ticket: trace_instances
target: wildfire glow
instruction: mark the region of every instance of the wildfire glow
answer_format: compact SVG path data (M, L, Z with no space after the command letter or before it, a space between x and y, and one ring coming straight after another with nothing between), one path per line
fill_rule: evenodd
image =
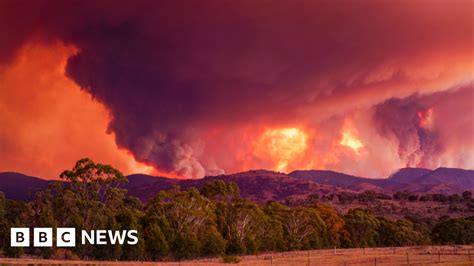
M0 130L0 140L9 144L0 148L0 169L4 170L21 172L49 179L58 178L59 173L65 169L69 169L77 160L83 157L89 157L97 162L110 164L127 174L137 173L156 174L157 170L152 166L136 161L131 153L124 149L117 147L114 133L107 134L107 127L110 120L110 114L104 106L93 99L73 82L65 76L65 68L68 57L78 51L75 48L58 43L48 46L33 43L25 46L20 52L18 56L6 70L0 72L0 124L5 130Z
M298 157L304 154L308 146L307 141L308 137L306 133L297 128L282 128L278 129L271 129L267 130L262 134L257 143L257 155L264 154L270 157L270 159L274 164L274 170L283 172L286 171L290 163L298 159Z
M358 139L357 135L357 131L353 126L352 121L348 119L346 119L343 126L342 133L341 131L342 137L339 143L342 145L350 148L357 153L364 147L363 143Z
M432 127L433 121L433 109L431 108L429 108L423 111L419 111L417 114L419 119L419 123L420 127L427 129L429 129Z

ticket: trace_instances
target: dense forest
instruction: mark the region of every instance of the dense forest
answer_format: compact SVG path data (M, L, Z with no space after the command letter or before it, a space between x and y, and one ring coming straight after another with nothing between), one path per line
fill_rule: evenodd
M108 165L97 164L89 159L83 159L78 161L73 169L64 171L60 176L65 182L54 182L45 190L37 193L33 201L27 202L8 200L0 191L0 240L5 256L20 257L26 253L46 258L67 259L128 260L175 260L228 255L251 254L264 252L341 247L363 247L444 244L474 244L474 217L436 219L418 216L408 216L403 219L395 220L375 216L370 210L358 208L349 210L346 214L339 213L330 205L318 202L303 206L295 206L271 201L264 204L253 202L240 197L238 185L218 180L207 183L200 191L195 188L189 188L184 191L177 187L157 193L155 197L146 203L127 195L127 191L119 187L128 180L119 171ZM139 230L139 241L137 245L104 245L98 246L78 245L73 248L10 248L10 227L74 227L78 230L108 229L113 230ZM462 200L472 201L470 193L465 193Z

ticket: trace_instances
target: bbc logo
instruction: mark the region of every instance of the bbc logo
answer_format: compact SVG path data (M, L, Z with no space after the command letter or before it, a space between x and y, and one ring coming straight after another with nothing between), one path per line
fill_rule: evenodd
M104 245L109 244L113 245L118 244L136 245L138 242L138 230L93 230L87 231L82 229L79 233L82 245L88 244L93 245ZM55 234L56 238L55 242L57 247L76 247L76 228L57 228ZM52 247L54 238L53 232L53 228L33 228L33 247ZM30 247L30 228L10 228L11 236L11 247Z
M33 228L33 246L38 247L53 247L53 228ZM76 232L75 228L56 228L56 247L74 247L76 244ZM30 247L30 228L11 228L11 247Z

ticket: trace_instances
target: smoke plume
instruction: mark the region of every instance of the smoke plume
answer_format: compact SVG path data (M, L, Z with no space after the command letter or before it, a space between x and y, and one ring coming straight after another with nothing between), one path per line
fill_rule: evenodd
M441 1L402 1L398 3L375 1L342 2L326 1L131 1L120 3L113 1L18 1L2 0L0 4L0 64L7 65L16 55L19 48L27 42L49 43L58 41L76 48L77 52L67 60L66 75L108 109L111 115L108 131L115 134L117 146L128 149L138 161L150 164L163 171L189 177L201 177L205 175L240 170L250 161L265 163L265 159L252 154L248 138L255 139L266 128L297 127L339 139L339 131L326 132L317 126L334 117L340 117L358 110L366 113L376 104L374 121L378 132L385 138L398 141L398 155L410 166L438 166L433 158L446 149L436 131L420 126L417 112L424 112L428 108L409 96L416 92L427 94L448 90L472 77L472 16L470 1L458 1L454 4ZM319 154L313 137L307 156Z
M413 96L405 99L390 99L381 104L375 106L374 120L378 131L381 135L398 142L398 153L401 159L406 162L406 167L433 167L432 157L438 154L441 150L441 144L436 133L429 128L424 127L421 120L425 112L430 112L428 108L417 102L417 97Z

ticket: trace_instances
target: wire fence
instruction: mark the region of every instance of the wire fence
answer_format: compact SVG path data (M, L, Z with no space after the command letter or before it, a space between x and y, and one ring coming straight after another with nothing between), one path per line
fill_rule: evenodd
M474 265L474 246L460 245L455 246L425 246L403 247L371 248L343 249L336 249L299 251L278 253L260 254L256 256L248 256L242 257L242 264L247 265L320 265L339 265L343 266L354 265L424 265L435 264Z
M328 249L259 254L257 255L239 256L240 261L239 265L247 265L252 266L265 265L314 266L359 266L403 265L459 265L474 266L474 245L458 245L454 246L423 246L401 247L369 248L339 249ZM77 265L161 265L174 266L197 265L230 265L222 263L222 258L214 258L175 262L123 262L117 261L113 262L101 261L57 261L32 259L10 259L4 258L0 260L0 266L16 264L43 265L68 265L72 264Z

